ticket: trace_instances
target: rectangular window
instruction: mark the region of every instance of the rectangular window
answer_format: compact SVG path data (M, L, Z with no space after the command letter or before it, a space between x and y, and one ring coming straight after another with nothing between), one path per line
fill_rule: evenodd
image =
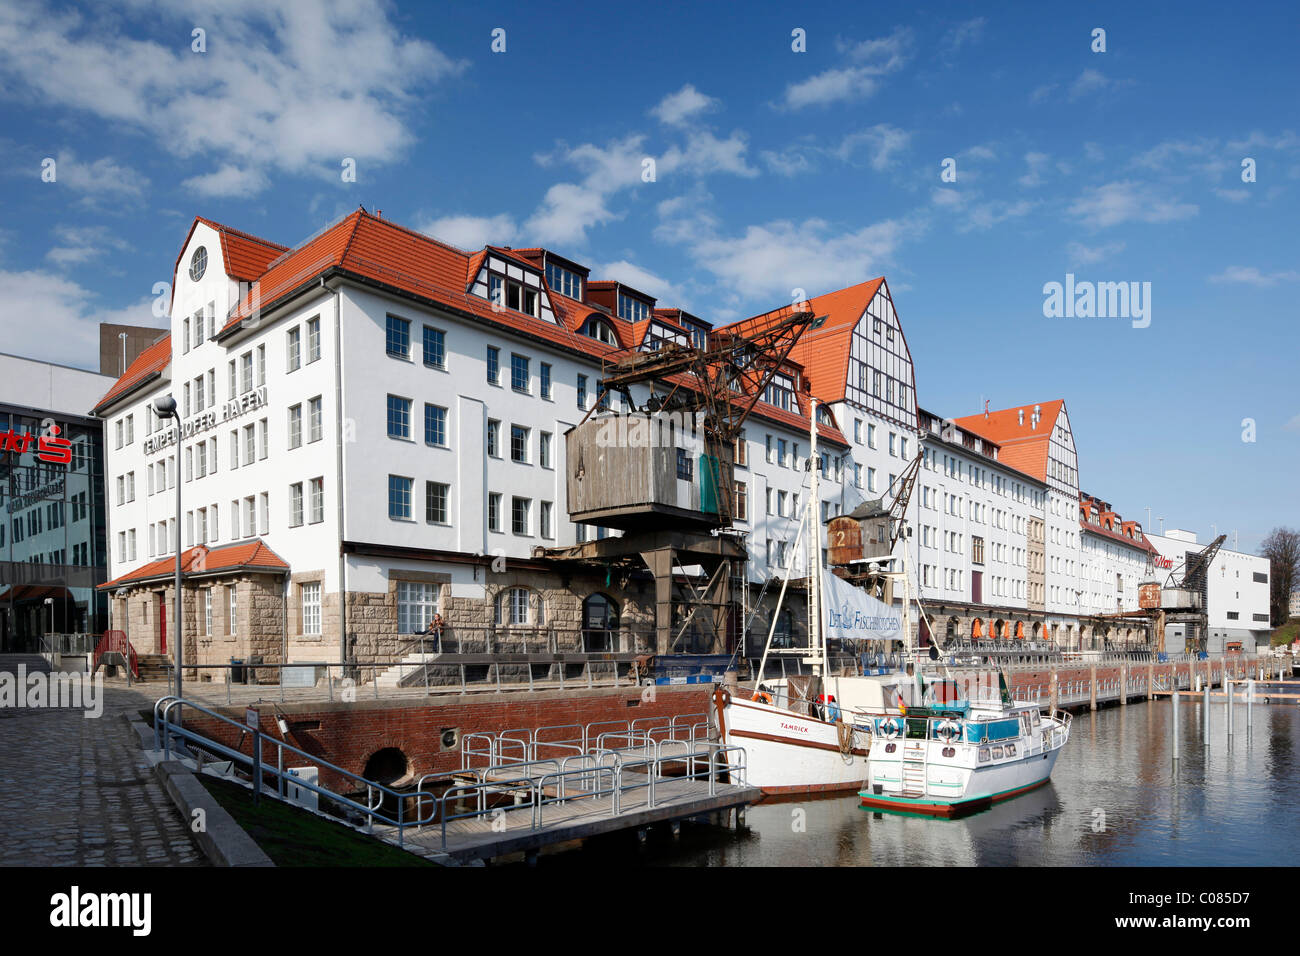
M733 443L734 464L737 466L747 466L747 443L745 434L742 430Z
M487 455L490 457L500 457L500 420L489 419L487 423Z
M235 586L232 585L228 587L229 601L229 615L227 625L227 633L231 636L237 635L237 592Z
M539 464L544 468L552 468L551 458L552 433L548 432L541 432L540 436L539 453Z
M511 460L520 463L528 463L528 450L530 429L511 424Z
M692 461L688 452L683 448L676 449L677 479L690 481L693 477L692 468Z
M319 523L323 522L324 512L323 477L318 477L311 480L310 485L310 523Z
M288 409L288 449L295 449L301 446L302 442L302 404L295 404Z
M245 520L244 524L245 528L244 536L250 538L256 535L255 510L255 500L253 496L249 496L244 499Z
M204 635L209 637L212 633L212 588L204 588L203 594Z
M301 331L300 327L296 326L286 331L287 372L291 372L301 367Z
M404 520L411 520L411 491L412 479L400 476L388 475L389 519Z
M389 315L386 320L386 351L388 355L405 359L409 359L410 347L410 321Z
M263 418L259 422L259 460L265 460L268 456L268 433L269 429L268 424L268 419Z
M426 481L426 521L435 524L448 524L447 512L449 488L448 484Z
M256 352L257 356L257 370L256 383L259 388L266 384L266 345L258 345Z
M318 316L307 321L307 363L309 364L319 360L321 356L320 329L321 322Z
M240 359L241 367L241 393L250 391L254 388L253 379L253 353L250 351L242 355Z
M410 416L411 400L389 394L387 398L387 436L393 438L410 439Z
M512 532L517 535L526 535L530 533L530 517L531 499L516 497L512 497Z
M540 363L540 380L539 389L541 398L549 400L552 396L552 369L550 364L546 363Z
M322 397L318 396L309 400L309 433L308 442L314 442L321 440L322 434Z
M183 319L182 330L182 343L183 353L187 353L190 349L190 320L188 317Z
M491 532L500 532L500 513L501 493L489 493L488 500L488 530Z
M398 632L402 634L419 634L425 631L437 612L437 587L430 583L399 581L396 588L397 594Z
M869 467L868 470L868 485L867 490L870 492L876 492L876 469Z
M778 439L777 446L777 464L783 467L787 465L787 441L784 439Z
M321 635L321 586L319 582L301 584L302 631L303 635Z
M245 465L250 465L255 461L256 451L255 426L251 424L244 427L244 461Z
M867 432L868 438L868 446L873 449L877 448L876 430L876 426L869 423Z
M738 481L734 483L734 516L736 520L747 521L747 483Z
M239 433L237 429L230 432L230 467L234 469L239 467Z
M487 346L487 380L489 384L498 385L500 381L500 351L498 347Z
M303 523L303 484L299 482L290 485L290 527L300 527Z
M530 359L524 356L512 352L511 359L511 381L512 389L518 392L526 394L530 393Z
M445 333L441 330L425 325L423 329L423 361L426 366L438 368L445 368Z
M544 501L540 502L539 523L539 532L542 537L548 539L553 538L552 522L552 516L553 506L552 502Z
M546 277L548 286L553 290L570 298L581 301L582 297L582 281L579 275L556 264L548 262L546 268Z
M580 374L577 377L577 407L585 411L587 403L587 376Z
M427 444L446 447L447 443L446 430L446 419L447 409L443 407L426 403L424 407L424 439Z

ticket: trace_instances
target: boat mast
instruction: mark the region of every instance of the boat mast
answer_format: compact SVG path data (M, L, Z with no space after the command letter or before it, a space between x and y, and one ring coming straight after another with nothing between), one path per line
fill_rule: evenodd
M820 496L819 491L819 459L817 441L817 400L810 396L809 401L810 423L810 492L807 506L810 510L807 514L809 529L809 553L810 579L809 598L810 604L809 619L815 641L814 648L820 649L820 667L825 688L830 672L821 612L821 559L819 525ZM823 696L828 695L828 690L823 690Z

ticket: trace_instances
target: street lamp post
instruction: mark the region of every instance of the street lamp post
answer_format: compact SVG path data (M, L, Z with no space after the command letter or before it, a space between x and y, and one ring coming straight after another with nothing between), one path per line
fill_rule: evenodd
M182 527L181 478L182 442L181 423L175 398L168 394L155 400L154 407L160 417L174 419L177 432L175 461L176 513L174 596L173 615L174 619L175 673L175 697L183 700L183 629L181 625L182 601L181 593L182 563L180 540Z

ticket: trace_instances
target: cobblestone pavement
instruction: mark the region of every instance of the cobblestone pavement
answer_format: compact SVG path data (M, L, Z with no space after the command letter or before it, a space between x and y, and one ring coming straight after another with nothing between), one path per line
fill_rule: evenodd
M88 720L78 708L0 708L0 866L43 865L92 866L205 866L208 861L192 838L187 825L153 773L138 744L136 735L121 715L150 707L156 696L108 683L104 684L102 716ZM20 658L0 654L0 671L15 675ZM32 670L30 657L21 660Z

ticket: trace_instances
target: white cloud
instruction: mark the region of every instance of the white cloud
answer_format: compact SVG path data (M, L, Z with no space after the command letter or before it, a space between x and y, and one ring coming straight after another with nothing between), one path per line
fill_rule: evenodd
M1249 190L1243 188L1237 189L1229 189L1215 188L1214 193L1220 198L1230 202L1243 202L1250 198Z
M1076 265L1090 265L1102 261L1123 251L1126 246L1126 242L1120 241L1090 247L1078 242L1072 241L1066 247L1067 254L1071 262Z
M607 200L616 193L641 183L642 163L646 156L643 135L630 135L605 147L588 143L572 148L562 146L554 153L535 156L538 163L546 167L562 162L575 166L586 175L580 183L558 183L549 188L538 208L524 225L526 233L542 243L581 243L588 228L619 218L607 205Z
M101 199L140 195L149 184L149 180L138 172L107 157L88 162L79 161L71 151L60 151L55 157L55 182L86 194L88 199L95 201Z
M884 170L892 164L897 153L907 148L911 138L910 132L885 124L877 124L871 127L855 133L848 134L834 152L840 160L848 161L860 146L866 146L870 154L870 165L877 170Z
M627 260L623 259L607 263L592 265L591 272L593 279L617 280L633 288L653 296L660 301L661 305L667 304L673 307L681 307L682 295L679 288L668 280Z
M931 191L931 200L934 205L953 214L957 231L986 230L1006 220L1023 217L1039 205L1038 201L1024 199L1015 201L997 200L983 200L979 191L975 190L968 192L954 188L938 187Z
M1300 414L1296 414L1282 426L1282 430L1289 431L1300 431Z
M1044 153L1031 151L1025 154L1024 158L1028 169L1025 175L1019 178L1019 184L1027 188L1032 188L1041 185L1043 181L1042 172L1047 167L1049 156Z
M1053 83L1039 85L1030 94L1029 101L1032 105L1047 101L1059 84Z
M749 177L755 176L759 173L745 161L744 154L748 147L747 138L738 130L724 140L707 131L698 131L689 135L685 148L671 147L658 161L658 172L670 173L677 169L700 175L716 173L727 173Z
M1230 266L1221 273L1210 277L1210 281L1218 283L1236 283L1253 285L1257 287L1270 287L1282 282L1291 282L1300 280L1300 272L1293 270L1287 270L1270 273L1264 273L1256 267Z
M61 244L51 248L46 254L47 259L59 266L67 266L78 265L114 250L121 251L129 248L129 244L103 226L57 226L54 231Z
M1197 205L1180 202L1155 195L1151 186L1130 181L1117 181L1090 189L1070 206L1069 212L1091 229L1104 228L1130 221L1153 223L1183 220L1196 215L1198 211Z
M161 10L140 2L137 10L182 40L161 44L124 25L120 11L96 15L57 9L39 3L0 5L0 89L12 96L93 116L118 129L133 129L151 138L166 153L251 170L313 171L337 177L341 158L354 157L361 168L388 162L413 141L405 120L419 96L434 84L466 69L427 41L402 35L382 0L324 3L267 4L258 0L240 0L217 7L192 1ZM195 22L207 29L207 53L191 52L188 35Z
M159 327L166 322L153 316L151 296L121 309L102 309L95 305L93 293L67 278L39 270L17 272L0 270L0 326L6 330L5 351L37 359L98 370L99 322Z
M518 235L518 227L512 218L504 213L492 216L454 215L419 222L417 230L436 239L465 250L479 250L488 245L509 245Z
M1077 99L1106 89L1114 85L1112 81L1099 71L1091 68L1085 68L1071 85L1069 92L1070 99Z
M739 236L718 235L707 220L700 219L694 232L682 230L676 234L686 241L697 263L714 274L725 288L745 300L779 299L783 301L798 287L811 295L861 282L881 274L905 237L913 237L918 231L901 220L885 220L848 232L837 232L824 220L810 219L800 223L783 220L748 226Z
M977 43L982 37L987 21L985 17L978 17L963 22L952 28L944 35L943 45L947 53L956 53L960 48L968 43Z
M790 176L811 171L814 167L811 161L803 152L793 149L787 152L780 152L765 150L760 153L760 157L770 170L781 175Z
M718 104L717 100L699 92L693 85L688 83L675 93L670 94L649 112L667 125L680 125L704 112L716 108Z
M816 105L824 105L844 100L865 99L874 94L879 87L877 78L900 70L906 64L911 43L911 31L900 28L890 36L849 45L840 44L840 50L852 62L847 66L831 68L798 82L787 85L782 106L789 109L799 109Z
M245 197L256 195L269 186L269 181L264 173L257 169L242 168L226 163L216 171L187 179L181 185L204 198Z

